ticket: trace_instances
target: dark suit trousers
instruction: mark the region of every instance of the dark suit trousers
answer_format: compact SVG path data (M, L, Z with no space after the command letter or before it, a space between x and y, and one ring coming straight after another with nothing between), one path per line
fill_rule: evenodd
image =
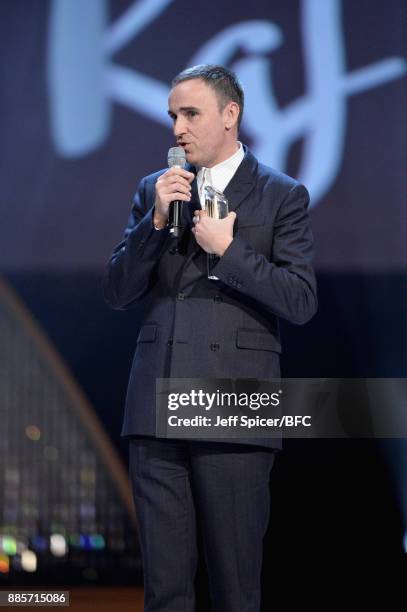
M138 519L144 572L145 612L195 612L194 582L198 561L197 532L201 533L213 612L260 612L262 546L269 519L269 481L275 455L272 449L242 444L177 440L162 440L144 437L135 437L130 440L130 473Z

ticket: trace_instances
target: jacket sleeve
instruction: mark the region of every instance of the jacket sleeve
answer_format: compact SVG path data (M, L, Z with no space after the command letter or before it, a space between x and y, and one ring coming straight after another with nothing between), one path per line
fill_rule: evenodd
M237 234L213 269L221 281L259 302L274 314L296 324L303 324L312 318L317 309L316 281L312 266L313 240L307 210L309 202L308 190L297 182L290 190L280 206L275 219L271 260L269 261L263 254L259 254Z
M169 230L165 228L161 230L155 230L153 223L154 206L149 206L146 194L146 179L142 179L135 195L127 226L124 233L124 238L115 248L109 261L106 274L103 281L103 291L106 302L115 309L125 309L137 302L149 291L153 283L153 273Z

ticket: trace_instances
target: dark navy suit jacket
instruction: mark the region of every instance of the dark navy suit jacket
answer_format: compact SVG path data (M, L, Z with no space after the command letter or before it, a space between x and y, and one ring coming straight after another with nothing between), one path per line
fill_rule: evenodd
M193 211L201 208L194 180L191 203L184 203L183 216L185 228L177 251L167 228L158 231L154 229L152 219L156 180L165 170L143 178L137 190L123 241L113 250L104 284L105 299L114 308L123 309L131 307L148 295L149 307L140 329L128 387L122 435L155 435L155 378L254 378L265 380L279 377L281 348L278 321L279 316L295 324L305 324L317 310L316 284L312 264L312 237L307 210L309 198L306 188L295 180L260 163L245 147L245 157L225 190L230 209L236 212L233 241L213 269L219 281L207 280L206 254L197 243L191 231ZM281 439L249 439L244 441L281 449Z

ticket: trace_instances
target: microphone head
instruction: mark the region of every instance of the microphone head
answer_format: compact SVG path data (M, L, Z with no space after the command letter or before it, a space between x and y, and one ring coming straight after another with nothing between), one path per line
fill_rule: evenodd
M185 166L186 160L185 150L181 147L171 147L168 152L168 167L172 167L176 166L181 168Z

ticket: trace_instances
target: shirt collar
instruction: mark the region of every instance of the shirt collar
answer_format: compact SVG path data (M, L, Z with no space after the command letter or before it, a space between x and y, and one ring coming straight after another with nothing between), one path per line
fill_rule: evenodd
M223 191L226 186L234 175L237 169L244 157L244 150L241 142L238 141L239 148L237 150L233 155L214 166L208 169L204 167L197 167L198 177L198 181L202 176L205 170L209 170L209 174L212 186L222 191Z

